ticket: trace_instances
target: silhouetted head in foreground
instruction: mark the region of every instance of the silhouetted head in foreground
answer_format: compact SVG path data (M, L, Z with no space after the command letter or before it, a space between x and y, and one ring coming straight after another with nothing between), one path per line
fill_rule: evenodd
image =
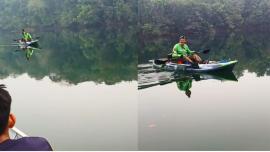
M14 115L10 113L11 105L12 100L10 94L4 89L6 88L5 85L1 84L0 87L0 123L0 136L8 132L8 128L12 128L15 125L16 119ZM1 143L1 139L0 137L0 141Z
M1 84L0 87L0 151L51 151L52 149L50 145L46 139L38 137L22 137L18 139L10 139L10 135L9 133L10 129L14 127L16 120L15 116L11 113L10 114L11 109L11 105L12 99L9 93L6 89L5 85Z

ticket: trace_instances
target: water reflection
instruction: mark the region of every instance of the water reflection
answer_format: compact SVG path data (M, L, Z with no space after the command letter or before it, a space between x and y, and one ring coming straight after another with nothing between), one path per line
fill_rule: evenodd
M73 31L41 32L36 34L42 35L39 40L40 47L41 45L43 50L33 50L25 51L26 55L22 56L20 53L14 52L14 46L8 47L0 47L0 53L1 59L0 64L4 67L0 71L0 78L6 78L11 75L16 77L26 73L31 77L40 80L47 76L50 76L51 80L55 82L60 82L64 81L71 84L76 84L89 81L93 81L98 84L105 82L107 85L111 85L125 81L132 81L137 79L137 51L137 46L134 39L134 34L130 33L126 35L120 32L112 32L100 30L89 29L88 31L77 32ZM11 44L14 34L11 33L1 32L0 44ZM31 62L25 61L25 57L31 60ZM103 32L107 33L105 36Z
M35 43L31 45L27 45L21 44L23 45L18 45L19 50L15 50L16 52L20 52L20 51L24 52L25 56L27 61L29 61L32 56L33 56L34 52L34 51L39 50L41 50L41 48L40 48L38 43Z
M269 150L269 145L270 139L269 128L270 124L268 120L270 115L269 110L269 84L270 76L257 77L255 73L250 73L245 71L243 76L239 78L237 83L232 81L219 82L215 79L204 81L200 81L192 84L192 97L188 98L184 93L179 93L176 84L172 83L166 85L148 88L139 91L139 150L229 150Z
M178 72L158 71L158 70L151 68L153 67L149 64L143 64L138 66L138 89L144 89L156 86L160 86L169 84L175 82L179 91L185 93L187 97L191 98L191 96L192 91L191 90L193 81L213 80L228 81L238 81L236 77L233 72L229 72L203 73L198 73Z

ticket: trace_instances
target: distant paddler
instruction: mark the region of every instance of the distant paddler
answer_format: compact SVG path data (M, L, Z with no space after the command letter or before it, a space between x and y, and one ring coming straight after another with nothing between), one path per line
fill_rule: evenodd
M32 37L30 33L26 32L23 28L22 30L22 37L21 41L24 42L31 42L32 41Z

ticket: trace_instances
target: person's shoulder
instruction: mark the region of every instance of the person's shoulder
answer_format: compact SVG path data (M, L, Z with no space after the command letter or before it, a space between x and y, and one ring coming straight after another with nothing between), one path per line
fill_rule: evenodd
M25 137L15 140L11 140L11 141L7 147L6 151L7 150L11 150L18 151L16 150L23 151L51 151L52 149L49 143L45 138L39 137Z
M176 43L174 46L174 48L178 47L179 45L179 43Z
M24 137L19 139L17 139L25 142L31 142L36 141L34 142L41 143L48 142L45 138L41 137Z
M188 48L188 45L186 44L184 44L184 47Z
M26 137L19 139L20 140L27 145L34 150L41 150L48 151L52 150L52 149L49 143L45 138L39 137Z

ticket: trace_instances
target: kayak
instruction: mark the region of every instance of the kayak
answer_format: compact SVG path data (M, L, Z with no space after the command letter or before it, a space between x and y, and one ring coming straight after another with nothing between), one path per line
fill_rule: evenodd
M40 40L35 39L37 40L28 41L26 42L19 40L19 44L22 45L30 46L35 44Z
M152 60L151 62L153 63L153 67L170 71L178 71L195 72L209 72L226 71L232 71L234 67L238 61L237 60L229 61L210 61L206 64L198 64L198 67L196 68L192 67L192 65L190 64L178 64L170 61L163 63L159 62L162 61L159 59L157 60Z

